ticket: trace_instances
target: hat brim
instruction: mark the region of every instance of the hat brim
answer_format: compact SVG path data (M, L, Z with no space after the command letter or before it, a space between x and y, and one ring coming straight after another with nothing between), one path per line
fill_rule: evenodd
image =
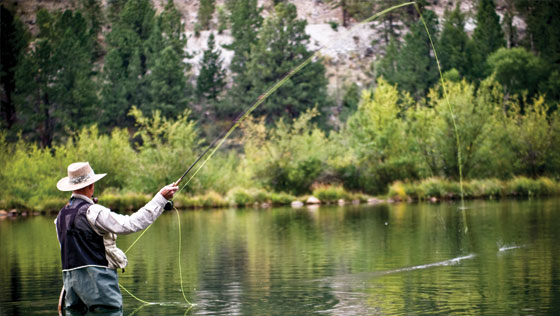
M57 184L57 186L58 190L63 191L71 191L78 190L85 187L89 186L91 184L96 182L102 178L106 176L106 172L105 174L96 174L92 177L90 178L86 181L78 184L74 184L69 181L69 177L65 177L59 180Z

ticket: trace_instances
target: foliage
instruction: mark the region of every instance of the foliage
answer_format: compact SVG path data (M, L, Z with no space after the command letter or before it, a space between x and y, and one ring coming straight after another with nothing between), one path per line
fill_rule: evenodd
M495 7L494 0L479 0L477 9L476 18L477 24L472 37L474 49L473 60L474 63L471 72L473 78L480 79L489 74L486 62L487 57L501 47L505 47L506 43L504 36Z
M528 106L523 114L519 105L514 103L510 105L510 109L507 114L503 119L506 127L508 136L506 145L511 146L511 150L515 157L515 162L516 174L520 174L532 177L547 175L557 175L560 158L558 151L560 144L560 118L557 111L549 115L549 107L544 101L544 97L538 97L533 100L533 104Z
M418 20L410 26L410 32L405 35L402 47L398 49L394 40L392 40L392 44L388 47L386 55L381 63L379 74L385 78L392 84L396 84L401 89L410 93L417 100L424 96L432 85L437 82L438 73L436 62L431 53L431 45L422 21ZM437 18L434 12L426 9L422 14L427 25L433 40L437 40Z
M168 184L176 181L181 175L186 165L194 160L195 149L198 144L197 139L197 133L194 123L188 119L190 112L186 110L174 120L163 117L159 111L155 111L150 119L145 117L139 109L134 106L129 114L135 119L137 129L136 136L140 137L141 143L136 146L139 152L137 156L138 173L136 177L132 178L132 182L129 187L134 191L155 192L164 184Z
M201 30L208 30L210 29L210 25L212 18L212 16L215 10L215 0L201 0L200 3L198 11L198 22L201 26Z
M214 34L212 32L208 38L208 48L204 51L201 63L199 75L197 79L196 93L199 98L203 98L209 101L216 101L220 93L226 84L225 79L225 71L222 67L222 61L220 57L221 53L215 46Z
M244 128L244 146L246 158L252 169L255 177L267 187L277 191L288 192L294 194L301 194L309 192L312 184L318 179L324 171L325 163L328 159L328 143L325 134L309 121L319 113L314 109L303 114L289 125L282 119L277 123L275 130L267 130L262 119L256 122L248 122Z
M2 5L0 5L0 38L0 43L2 43L2 48L0 51L0 83L4 96L0 102L0 127L10 129L16 123L17 113L13 98L16 88L16 82L15 78L17 65L23 57L23 53L28 45L29 38L29 34L18 17L13 15L13 13Z
M93 41L92 35L86 27L87 23L79 12L74 13L68 10L63 13L51 14L44 10L39 10L37 14L39 33L35 47L26 54L18 65L16 71L16 103L20 111L21 126L24 132L31 134L34 139L39 139L43 147L51 146L55 137L63 133L64 128L74 128L92 121L94 117L94 107L97 102L96 87L95 83L92 79L91 49Z
M324 203L335 203L339 200L350 200L353 196L342 187L344 186L336 185L318 185L313 188L312 195L314 196Z
M305 32L306 20L298 19L295 5L281 3L275 7L274 14L269 17L258 34L258 41L251 49L249 58L244 75L249 81L248 86L242 86L236 83L232 89L242 93L237 93L234 103L243 104L251 104L272 85L313 54L306 47L309 42L309 36ZM273 121L279 117L295 118L313 106L325 106L327 98L326 90L327 82L325 75L325 67L318 61L312 61L288 80L273 94L266 98L261 106L254 111L255 115L267 115L268 121Z
M525 90L528 97L532 97L538 92L539 84L547 79L545 64L539 57L534 55L521 47L509 49L503 48L499 49L488 57L487 61L490 71L494 73L495 79L504 86L504 90L507 95L516 95L520 96L525 95Z
M459 1L457 3L455 9L452 11L446 11L445 16L445 20L439 41L438 53L442 69L442 71L447 71L455 68L462 76L468 75L472 64L473 45L465 31L465 14L461 13Z
M516 197L546 196L560 194L560 183L549 178L543 177L536 179L532 179L524 177L517 177L507 181L503 181L495 179L485 179L468 181L464 183L465 188L465 198L499 198L511 196ZM444 199L457 199L460 197L459 184L456 182L452 182L439 178L429 178L418 182L396 182L391 185L389 191L388 196L399 200L422 200L431 198Z

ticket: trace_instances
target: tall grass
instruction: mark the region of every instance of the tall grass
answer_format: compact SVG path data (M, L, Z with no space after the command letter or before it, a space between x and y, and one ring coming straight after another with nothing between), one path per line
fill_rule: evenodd
M464 184L464 194L465 198L489 198L512 197L528 197L560 195L560 183L549 178L545 177L534 179L523 177L517 177L513 179L505 181L495 179L487 179L466 181ZM455 199L460 198L460 190L458 182L454 182L439 178L430 178L415 182L406 183L399 181L392 184L389 188L388 196L398 200L423 200L432 198L445 199Z

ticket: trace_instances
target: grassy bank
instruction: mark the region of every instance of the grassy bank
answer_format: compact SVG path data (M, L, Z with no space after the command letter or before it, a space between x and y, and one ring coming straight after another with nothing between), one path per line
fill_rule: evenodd
M213 191L195 195L179 193L174 200L177 209L202 209L232 207L264 207L289 205L295 201L305 203L312 196L317 198L321 204L338 204L341 200L345 203L365 203L373 197L366 194L351 192L338 185L317 185L309 195L295 196L287 193L269 192L262 189L252 189L234 188L223 195ZM463 183L464 195L465 199L495 199L511 197L533 197L556 196L560 195L560 182L544 177L533 179L522 177L518 177L505 181L495 179L471 180ZM415 182L402 182L398 181L390 185L387 196L378 196L377 200L409 201L448 200L460 199L461 193L459 182L451 181L439 178L430 178ZM113 210L123 213L135 211L148 202L152 196L147 194L137 193L123 193L107 192L98 197L101 204ZM53 197L44 200L37 204L27 204L18 199L0 201L0 209L9 210L14 209L18 212L27 211L34 211L46 213L56 213L66 203L66 198Z
M534 179L523 177L518 177L504 181L496 179L470 180L463 183L464 198L471 199L485 198L524 197L551 196L560 195L560 183L549 178L543 177ZM408 200L418 201L427 200L432 198L449 200L454 199L460 199L461 195L460 183L438 178L429 178L415 182L403 182L397 181L391 185L387 196L392 199L405 201Z

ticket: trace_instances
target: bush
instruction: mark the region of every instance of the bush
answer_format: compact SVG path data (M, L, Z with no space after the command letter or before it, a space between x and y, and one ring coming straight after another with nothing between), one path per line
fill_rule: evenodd
M344 200L350 200L351 196L342 186L338 185L317 185L313 190L312 195L319 199L320 201L328 203L334 203L341 199Z

